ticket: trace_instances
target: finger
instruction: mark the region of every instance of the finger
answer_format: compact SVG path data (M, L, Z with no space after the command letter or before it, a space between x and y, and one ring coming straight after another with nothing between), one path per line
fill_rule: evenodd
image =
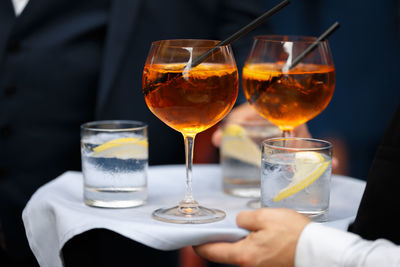
M263 228L265 224L266 220L266 216L268 216L266 209L258 209L260 210L252 211L243 211L238 214L236 220L237 224L239 227L247 229L251 231L257 231Z
M293 130L293 135L297 137L311 138L311 135L306 124L303 124L297 127Z
M239 255L238 250L239 245L240 241L235 243L230 243L224 242L212 243L196 246L193 247L194 251L200 256L214 262L228 264L236 264L237 255Z
M332 157L332 169L335 169L339 167L339 162L338 158L334 157Z
M256 112L254 108L252 108L247 102L238 106L234 109L232 111L229 115L228 120L231 121L243 121L252 120L250 121L257 120L265 120Z
M212 142L214 146L219 147L221 144L222 136L222 132L221 128L219 128L213 133L212 138Z

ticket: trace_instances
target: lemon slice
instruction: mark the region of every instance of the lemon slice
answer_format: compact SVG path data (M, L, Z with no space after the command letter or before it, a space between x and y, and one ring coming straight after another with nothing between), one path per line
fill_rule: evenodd
M242 137L246 136L246 131L242 126L235 124L229 124L224 130L223 135L224 133L224 136L238 137Z
M276 202L284 199L295 194L300 191L306 188L316 181L325 171L329 166L331 162L330 160L326 161L324 157L320 153L312 152L297 152L295 155L295 171L294 175L290 184L279 192L273 199L274 202Z
M249 138L244 128L238 125L234 124L230 124L224 129L223 136L223 144L221 150L222 155L236 159L255 166L261 167L261 151L260 147Z
M141 139L131 137L133 138L123 138L112 140L96 147L92 150L94 151L92 155L94 157L112 158L127 159L147 159L148 155L148 143L146 139Z

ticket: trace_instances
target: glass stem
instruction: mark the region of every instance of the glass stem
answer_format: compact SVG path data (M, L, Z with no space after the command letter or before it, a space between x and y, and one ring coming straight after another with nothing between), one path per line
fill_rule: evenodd
M285 138L293 136L292 135L292 131L288 130L283 130L282 133L282 137Z
M193 196L192 187L192 174L193 152L195 135L185 135L184 133L185 152L186 158L186 185L185 196L183 200L179 203L179 210L183 213L187 214L191 214L195 213L198 209L198 202L195 201Z
M288 138L292 136L292 131L288 130L283 130L282 133L282 137L284 138ZM287 140L283 140L283 147L286 147L287 143Z

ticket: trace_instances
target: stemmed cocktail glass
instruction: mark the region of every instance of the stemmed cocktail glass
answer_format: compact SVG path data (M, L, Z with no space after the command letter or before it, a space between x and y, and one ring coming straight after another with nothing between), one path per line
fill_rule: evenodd
M177 206L170 208L162 208L153 212L153 218L166 222L181 223L204 223L217 221L222 219L226 216L223 211L200 206L192 194L192 161L194 140L197 133L201 132L214 125L228 114L236 100L238 91L238 75L235 61L230 45L221 46L200 64L191 64L201 55L216 45L218 41L208 40L182 39L180 40L166 40L153 42L143 71L143 91L148 108L161 120L172 128L182 133L184 138L186 157L186 193L184 198Z
M250 53L243 69L243 87L246 98L259 114L273 123L283 131L283 136L290 136L293 129L315 117L326 108L333 95L335 83L335 70L329 46L327 39L317 43L317 47L313 50L298 64L293 67L291 63L317 39L313 37L295 36L280 36L256 36Z

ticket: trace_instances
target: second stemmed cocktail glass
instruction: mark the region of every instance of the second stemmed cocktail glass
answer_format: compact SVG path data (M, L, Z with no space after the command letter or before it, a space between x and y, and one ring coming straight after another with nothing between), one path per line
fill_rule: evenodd
M243 88L247 100L257 111L261 115L279 127L283 132L283 136L290 136L293 129L315 117L326 108L333 95L335 83L335 71L329 45L327 40L319 42L316 48L309 53L301 62L292 68L291 63L299 55L317 39L313 37L291 36L257 36L253 42L253 46L243 69Z
M154 211L153 218L166 222L179 223L204 223L217 221L222 219L226 216L223 211L200 206L192 194L192 161L194 140L197 133L201 132L214 125L228 114L235 102L238 92L238 75L235 61L230 45L221 46L199 65L191 66L193 62L201 55L216 45L218 41L208 40L183 39L179 40L167 40L153 42L143 71L143 91L148 108L161 120L169 126L183 134L185 144L186 160L186 193L184 198L177 206L170 208L162 208Z

